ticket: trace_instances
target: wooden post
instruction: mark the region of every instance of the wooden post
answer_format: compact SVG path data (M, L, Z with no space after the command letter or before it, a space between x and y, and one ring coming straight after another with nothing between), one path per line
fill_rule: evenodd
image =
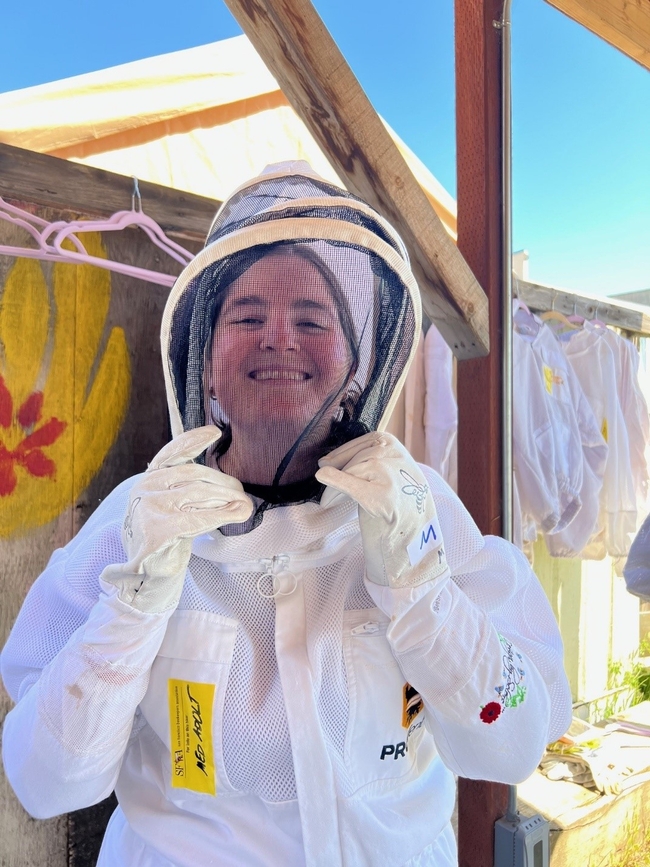
M458 362L459 435L459 495L483 533L500 534L502 509L501 452L501 365L502 361L501 300L503 267L501 230L502 160L500 108L500 75L501 45L500 32L492 22L500 20L503 0L455 0L458 246L488 296L490 353L487 357ZM508 788L500 784L460 779L459 784L459 867L493 867L493 822L505 814Z

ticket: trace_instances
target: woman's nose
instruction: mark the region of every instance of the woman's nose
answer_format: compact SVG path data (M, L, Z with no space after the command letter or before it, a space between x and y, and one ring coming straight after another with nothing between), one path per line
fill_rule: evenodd
M260 343L260 348L264 350L285 351L297 351L301 348L298 342L298 336L292 323L281 318L267 322Z

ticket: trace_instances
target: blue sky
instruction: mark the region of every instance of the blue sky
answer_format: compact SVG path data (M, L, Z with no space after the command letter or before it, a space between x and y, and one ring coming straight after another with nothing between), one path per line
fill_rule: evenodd
M650 73L547 5L543 0L514 0L513 13L514 247L529 249L531 280L600 295L650 287ZM383 115L451 193L455 194L455 128L454 113L453 0L315 0L316 6L378 111ZM181 4L160 0L113 0L109 5L70 0L62 7L40 0L32 0L28 7L13 3L3 10L3 49L0 55L0 92L25 87L237 35L240 29L221 0L186 0Z

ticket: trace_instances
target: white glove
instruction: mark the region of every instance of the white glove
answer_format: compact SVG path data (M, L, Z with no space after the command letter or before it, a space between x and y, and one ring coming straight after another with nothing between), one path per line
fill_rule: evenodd
M320 502L326 507L337 495L332 490L348 495L359 503L359 518L368 580L391 588L414 587L428 581L449 576L442 538L434 503L427 481L411 456L396 438L387 433L371 432L340 447L320 460L316 478L328 487Z
M129 560L124 564L108 566L100 577L119 588L119 598L143 612L160 613L177 606L181 594L194 538L227 524L244 522L252 514L253 504L238 480L216 469L193 463L194 459L219 438L221 433L217 427L210 425L185 432L166 445L155 457L144 474L132 487L122 531L122 541Z

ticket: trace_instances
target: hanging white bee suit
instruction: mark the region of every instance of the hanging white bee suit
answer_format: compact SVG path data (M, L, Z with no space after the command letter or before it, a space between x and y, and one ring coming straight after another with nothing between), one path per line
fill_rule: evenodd
M100 506L74 540L57 553L31 589L2 656L2 676L16 704L4 726L4 759L8 777L25 808L35 817L47 817L96 803L115 789L120 803L108 826L99 867L259 866L455 865L456 855L450 824L455 788L453 775L515 783L532 773L548 742L567 730L571 709L559 634L547 600L523 555L503 539L482 536L455 494L434 472L411 463L400 484L404 502L419 506L431 492L437 515L436 533L413 541L436 555L435 579L423 573L410 587L369 581L356 501L340 494L321 503L319 494L270 506L254 495L256 511L245 532L215 531L194 538L191 558L172 608L150 611L114 577L129 556L125 550L137 497L149 474L125 481ZM261 203L276 182L285 196L265 225L269 240L331 238L333 249L373 250L376 293L384 293L371 329L372 358L355 364L362 392L345 423L381 428L403 381L419 323L417 292L402 252L378 216L359 227L371 210L299 169L285 181L280 173L237 195L247 207L257 191ZM197 310L201 300L183 306L187 288L202 290L206 268L250 244L245 235L260 228L241 223L209 244L172 293L163 331L173 432L179 442L205 420L203 394L191 402L192 358L203 358L205 342L178 364L173 330ZM401 331L381 326L391 315L400 315ZM345 205L358 216L357 226L344 216ZM398 450L400 445L380 437L379 446ZM231 198L221 216L236 209ZM338 216L323 217L330 204ZM247 314L244 327L257 327Z
M565 347L565 353L592 408L603 437L608 445L603 487L600 496L600 513L597 527L582 556L601 560L607 553L615 557L627 555L636 526L636 493L631 469L629 439L617 389L616 369L617 365L607 329L593 326L587 321L582 329L571 335Z

